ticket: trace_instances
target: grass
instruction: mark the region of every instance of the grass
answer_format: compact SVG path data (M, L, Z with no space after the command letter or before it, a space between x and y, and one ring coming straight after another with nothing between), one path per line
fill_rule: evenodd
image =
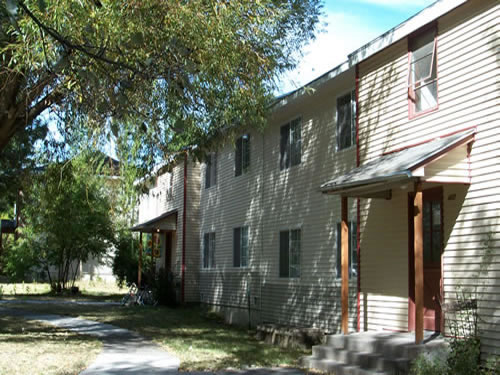
M55 299L58 300L93 300L116 301L121 299L128 289L119 287L113 282L106 282L101 280L95 281L89 281L77 281L76 286L80 289L80 294L76 295L58 296L51 293L50 284L46 283L0 283L0 298L7 299L21 298L28 299L51 300Z
M87 367L95 358L100 351L102 345L99 340L86 336L81 335L35 321L27 321L19 317L9 316L0 316L0 374L5 375L23 374L42 375L62 375L77 374Z
M300 357L311 353L300 349L285 349L263 343L254 338L254 332L232 326L228 326L216 319L210 319L197 307L190 307L174 309L161 307L145 307L53 305L20 305L9 305L9 307L23 308L33 311L68 315L108 323L139 332L143 336L150 338L168 351L178 356L181 360L181 370L187 371L216 370L228 368L241 368L247 366L269 367L274 366L297 366L297 362Z

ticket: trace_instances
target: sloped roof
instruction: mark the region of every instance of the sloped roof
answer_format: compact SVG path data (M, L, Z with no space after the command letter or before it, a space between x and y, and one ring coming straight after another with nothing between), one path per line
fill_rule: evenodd
M374 184L399 180L408 180L419 176L414 174L415 170L457 147L471 141L476 131L475 129L470 129L465 131L444 137L438 138L422 144L386 154L359 167L353 169L347 173L324 183L320 188L323 193L335 194L346 190Z
M164 220L177 214L177 209L174 209L163 214L159 216L142 223L136 225L130 228L131 232L132 231L151 232L160 229L160 230L165 229L169 229L174 230L177 228L165 228L163 224Z

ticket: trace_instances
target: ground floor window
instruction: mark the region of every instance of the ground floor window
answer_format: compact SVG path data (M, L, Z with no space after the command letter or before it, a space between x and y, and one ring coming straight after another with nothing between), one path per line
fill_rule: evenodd
M203 268L207 269L211 268L215 268L215 232L204 233L203 248Z
M280 255L279 259L280 271L280 277L287 278L296 278L300 277L300 264L301 242L301 230L299 229L280 231Z
M240 227L238 228L234 228L233 233L233 267L248 267L248 227Z

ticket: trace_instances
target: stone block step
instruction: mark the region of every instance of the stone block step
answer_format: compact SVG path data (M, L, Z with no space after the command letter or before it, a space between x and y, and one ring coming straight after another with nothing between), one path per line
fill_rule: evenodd
M332 360L336 362L357 366L364 369L380 371L391 371L402 370L407 371L409 366L409 359L403 357L403 358L392 359L384 358L380 353L359 352L342 349L336 349L327 345L313 346L312 355L314 357L320 359Z
M301 360L302 367L312 368L337 375L392 375L392 372L389 372L364 369L358 366L343 363L332 360L325 359L321 359L311 356L307 357L303 357Z

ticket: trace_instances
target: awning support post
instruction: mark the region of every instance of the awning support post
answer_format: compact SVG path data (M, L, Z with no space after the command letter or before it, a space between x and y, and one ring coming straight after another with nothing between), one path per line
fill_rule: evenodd
M341 197L341 220L342 218L341 227L341 297L342 319L341 326L343 334L348 335L348 299L349 289L348 280L349 276L348 274L349 256L348 252L349 248L348 243L348 221L347 223L348 216L347 211L348 201L348 197Z
M423 201L422 186L420 182L415 184L414 211L414 255L415 277L415 343L418 344L422 343L423 339L424 325L424 319L423 315L424 311L424 283L423 260Z
M142 234L143 236L143 232L141 230L140 234L139 243L139 251L138 270L138 285L139 289L141 287L142 271L142 267L143 239Z

